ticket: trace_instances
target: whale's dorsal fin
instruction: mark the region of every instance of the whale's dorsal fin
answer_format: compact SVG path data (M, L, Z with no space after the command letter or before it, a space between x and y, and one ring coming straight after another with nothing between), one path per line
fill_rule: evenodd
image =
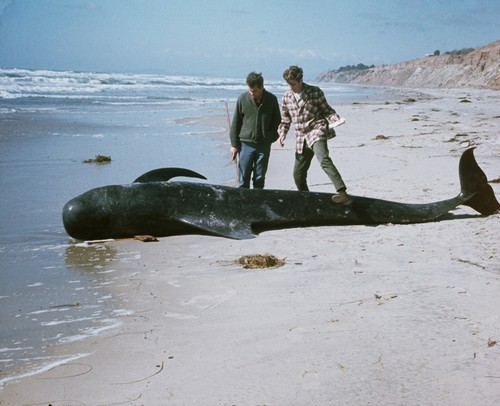
M195 178L206 179L206 177L194 171L182 168L160 168L158 169L152 170L142 175L133 181L133 183L141 183L156 182L167 181L175 177L191 177Z

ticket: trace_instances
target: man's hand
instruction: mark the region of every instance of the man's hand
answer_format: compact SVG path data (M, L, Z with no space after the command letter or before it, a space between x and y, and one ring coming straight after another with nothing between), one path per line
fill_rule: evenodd
M331 115L329 121L332 122L336 122L340 120L340 116L336 113L335 113Z
M279 142L281 147L284 147L284 145L286 137L285 135L281 135L279 138Z
M230 150L230 156L232 161L235 161L237 159L238 153L238 149L234 147L231 147Z

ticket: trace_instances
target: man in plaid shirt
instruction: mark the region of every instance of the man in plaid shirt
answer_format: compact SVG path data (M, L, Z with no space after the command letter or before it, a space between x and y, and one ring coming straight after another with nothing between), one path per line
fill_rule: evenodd
M311 86L303 82L303 70L297 66L291 66L282 74L291 89L285 93L282 100L282 119L278 131L280 144L283 146L292 121L295 125L296 149L293 177L299 191L308 191L307 178L307 172L315 154L322 168L332 182L338 193L332 196L333 202L346 205L352 204L352 200L346 192L346 186L340 174L329 156L327 141L335 136L335 130L330 127L328 122L334 122L341 119L327 101L322 90L315 86Z

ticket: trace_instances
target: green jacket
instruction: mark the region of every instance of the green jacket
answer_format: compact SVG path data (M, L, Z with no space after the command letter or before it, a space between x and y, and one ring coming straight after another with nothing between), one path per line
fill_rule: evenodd
M239 96L233 118L230 134L231 145L239 150L241 146L241 141L256 143L274 143L278 138L278 128L281 121L281 115L277 97L264 89L263 97L260 106L257 105L248 91Z

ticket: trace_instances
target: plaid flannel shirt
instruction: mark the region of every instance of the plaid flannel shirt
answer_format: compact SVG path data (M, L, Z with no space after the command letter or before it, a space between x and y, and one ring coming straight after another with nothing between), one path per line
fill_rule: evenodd
M301 100L297 101L292 90L288 90L284 95L282 99L282 119L278 130L279 136L286 136L289 130L291 123L294 122L295 135L296 139L296 152L302 154L305 141L310 149L316 141L335 137L335 132L333 128L329 128L327 120L336 113L334 109L327 102L323 92L319 87L304 84Z

